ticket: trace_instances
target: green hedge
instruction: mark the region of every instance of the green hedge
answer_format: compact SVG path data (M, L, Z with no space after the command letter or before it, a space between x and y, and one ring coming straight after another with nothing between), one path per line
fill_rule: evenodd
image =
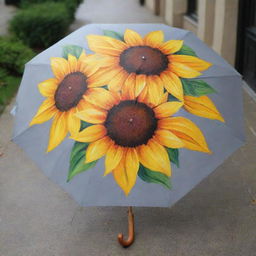
M0 113L2 113L5 107L10 101L15 94L17 90L21 80L21 77L17 77L9 75L8 74L4 69L0 68Z
M16 39L7 37L0 37L0 96L0 113L2 112L6 104L8 104L10 100L16 92L20 82L21 78L20 76L23 72L26 61L27 63L35 55L33 51L29 48Z
M77 8L82 1L80 0L21 0L21 2L20 6L23 8L28 8L32 6L30 5L36 4L40 4L48 2L48 3L50 2L63 3L66 7L68 12L71 19L74 19L75 13Z
M14 5L19 6L19 5L21 1L22 0L5 0L5 4L8 5Z
M26 9L22 9L15 15L11 21L10 26L10 31L30 47L39 49L46 48L53 44L65 36L71 21L70 17L65 4L59 3L49 2L33 5Z
M9 73L13 75L22 75L24 68L25 63L35 56L35 53L21 42L14 38L4 37L0 37L0 68L4 69Z

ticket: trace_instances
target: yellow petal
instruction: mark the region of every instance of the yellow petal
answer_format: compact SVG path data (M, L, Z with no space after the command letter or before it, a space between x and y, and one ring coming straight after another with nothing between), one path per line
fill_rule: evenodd
M99 159L104 156L109 148L113 143L113 141L107 136L104 137L94 142L90 143L86 151L86 161L84 162L88 163Z
M69 72L69 65L67 60L63 58L57 57L52 57L51 60L51 68L56 78L61 81Z
M129 75L128 73L123 70L121 70L113 79L112 78L108 84L108 89L111 91L120 91L126 80Z
M126 45L125 43L121 41L107 36L93 35L88 35L87 37L89 48L93 51L104 55L119 56L123 50L125 50L127 46Z
M175 113L182 107L183 103L181 102L174 101L172 102L166 102L154 108L154 110L156 117L160 119L163 118L168 117L174 114Z
M98 107L108 110L113 107L113 105L117 104L118 103L120 99L117 93L113 92L111 92L103 88L90 88L84 97L85 100L90 103Z
M87 78L93 75L94 74L99 70L99 66L97 65L90 65L86 64L83 62L82 62L77 63L79 64L79 71L83 73ZM87 81L88 87L90 87L89 84L88 79Z
M184 144L176 135L171 132L167 130L161 129L159 129L155 131L155 135L154 138L162 145L171 148L180 148L184 146Z
M56 78L51 78L49 79L44 81L38 84L38 87L41 94L46 97L53 97L57 88L59 82L58 81Z
M88 55L82 62L87 65L91 67L92 66L102 67L117 66L119 63L119 57L110 56L106 56L99 54L95 53L97 54Z
M68 54L68 60L70 73L78 71L78 62L76 57L70 54Z
M122 89L122 99L128 99L126 100L130 99L134 99L135 97L136 78L136 77L135 73L130 73L126 80L124 85Z
M147 144L139 146L137 151L139 156L139 161L146 167L153 171L161 172L162 173L168 176L172 175L171 174L171 168L169 159L168 154L166 150L163 146L153 139L150 139Z
M107 85L121 70L122 72L122 68L118 68L114 69L111 67L109 68L104 68L100 69L95 73L88 78L87 81L89 83L88 87L97 87Z
M171 72L166 72L168 71L164 72L160 75L162 80L164 84L164 86L168 92L181 101L185 100L184 99L183 97L184 97L183 87L181 81L178 76Z
M137 153L135 149L131 148L130 147L127 151L125 158L122 159L117 167L112 171L115 180L117 183L127 196L136 183L137 175L139 167L139 163Z
M61 112L56 115L52 123L49 136L49 139L47 152L49 152L51 151L61 143L65 138L68 132L67 117L67 113L65 112Z
M74 108L72 109L68 112L68 129L71 135L75 135L79 132L80 128L80 124L81 122L79 118L75 116L75 114L76 110Z
M85 50L82 50L82 51L78 59L78 60L83 62L85 60L87 60L85 59L89 56L87 56Z
M203 134L199 128L191 121L188 119L181 117L171 117L173 118L169 118L163 119L158 121L158 128L161 129L167 129L174 133L175 135L183 141L184 145L184 147L189 149L192 150L200 151L208 153L210 153L210 151L206 142Z
M214 104L209 97L205 96L196 97L190 96L185 96L184 99L184 108L189 112L195 115L196 115L207 118L212 119L218 120L222 122L225 122L223 118L219 112Z
M80 71L88 78L96 73L99 69L98 67L91 66L87 65L86 67L82 67ZM91 81L87 79L87 82L86 80L88 88L92 87L94 86L90 84Z
M98 64L102 67L111 67L109 66L115 67L119 66L119 61L120 61L119 57L109 56L102 56L102 59L97 62L101 62Z
M76 113L79 112L83 111L85 109L89 106L91 107L93 106L84 100L86 99L81 99L78 103L76 107L76 111L77 109ZM90 90L89 88L88 91Z
M137 97L141 92L144 88L146 84L146 76L142 74L140 75L136 75L136 79L135 92L135 97Z
M127 28L124 34L124 39L126 43L130 46L134 46L143 45L143 40L140 35L136 32L132 30L128 29Z
M168 101L168 92L165 92L162 96L162 98L160 103L164 103Z
M40 124L45 122L52 118L57 111L55 107L53 99L48 98L42 103L38 110L36 115L35 115L30 123L30 127L31 126L35 124Z
M164 40L164 36L163 31L155 31L148 33L144 38L144 43L149 46L153 47L157 47L162 44L163 40Z
M106 68L115 69L119 67L119 57L108 56L104 56L99 54L93 54L89 56L87 56L84 60L80 62L80 71L84 73L87 77L89 77L96 73L101 68Z
M150 107L150 103L148 93L148 86L145 86L144 88L137 98L138 101L141 102L142 102L149 105Z
M137 152L135 148L128 148L126 152L125 163L126 170L129 170L131 173L131 175L135 175L136 176L132 178L135 182L137 174L139 167L139 158Z
M120 162L123 157L124 157L126 149L122 147L117 145L112 145L108 150L106 154L105 161L105 171L104 175L106 175L110 173L114 169L115 169Z
M99 124L104 123L107 115L107 112L104 110L92 105L88 103L87 102L84 106L83 111L79 112L76 113L76 116L80 119L86 122L94 124Z
M100 139L105 136L107 132L105 126L103 125L93 125L86 128L80 132L71 136L71 138L77 141L82 142L92 142Z
M184 78L194 78L201 75L201 73L190 67L181 63L177 62L171 62L169 65L169 69L178 76Z
M169 58L171 62L176 62L181 63L197 71L203 71L209 68L212 64L203 60L199 58L194 56L184 55L177 55L173 54L175 55L170 55Z
M168 55L176 52L180 50L183 44L183 40L171 40L167 41L160 46L160 50L165 54Z
M148 97L148 101L154 106L160 105L162 98L164 92L163 83L159 78L158 76L151 76L147 77L147 83Z
M96 57L94 56L100 56L100 59L103 59L103 55L93 54L92 55L88 55L81 58L81 54L78 63L78 67L79 71L83 73L88 77L95 73L101 66L98 64L101 64L101 61Z

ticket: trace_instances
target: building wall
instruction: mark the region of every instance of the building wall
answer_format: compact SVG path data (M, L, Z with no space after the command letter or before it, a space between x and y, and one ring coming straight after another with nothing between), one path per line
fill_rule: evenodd
M193 32L193 33L197 35L198 33L198 23L190 18L189 16L185 15L181 18L183 18L182 21L183 26L181 27L187 30L189 30Z
M187 11L187 0L160 0L164 1L165 11L159 13L164 16L165 20L168 25L183 28L193 32L203 41L226 59L230 64L234 65L235 61L237 28L238 12L238 0L198 0L198 22L195 21L186 15ZM147 7L154 11L156 0L146 0Z
M155 0L146 0L145 3L146 1L146 5L150 10L155 11Z

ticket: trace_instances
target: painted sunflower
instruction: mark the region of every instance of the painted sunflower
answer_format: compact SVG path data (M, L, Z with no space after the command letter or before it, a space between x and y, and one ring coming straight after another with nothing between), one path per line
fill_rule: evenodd
M164 33L161 31L154 31L149 33L143 38L135 31L127 29L124 34L124 41L118 40L107 36L95 35L87 35L89 48L96 53L94 60L92 58L89 64L97 66L101 61L101 68L92 77L93 82L91 86L97 86L108 85L109 90L118 91L123 87L127 87L126 89L138 96L145 86L148 93L148 98L153 99L157 90L162 90L163 87L171 94L183 102L183 89L182 84L179 78L194 78L201 75L200 71L203 71L209 68L211 64L197 57L186 55L174 54L179 51L183 44L183 40L171 40L164 42Z
M121 93L108 91L102 88L102 92L95 93L95 100L94 104L87 104L83 111L77 113L76 116L85 122L90 123L91 125L73 136L70 137L76 141L89 143L88 147L85 154L85 163L89 163L98 160L105 155L105 175L112 173L116 182L127 196L135 184L140 164L152 171L159 172L171 177L171 169L170 160L166 148L179 148L184 147L193 150L210 153L210 151L203 135L199 128L191 121L182 117L170 117L179 110L182 105L182 102L167 102L168 92L164 93L152 102L145 93L141 93L137 98L122 90Z
M51 58L51 68L55 77L44 81L38 84L39 91L46 98L41 105L32 120L30 126L43 123L53 118L53 120L50 131L47 152L51 151L61 143L69 132L70 134L74 134L78 132L80 128L80 120L74 114L77 112L82 110L87 101L90 102L90 94L98 90L104 90L101 88L91 88L88 79L97 69L85 64L85 60L89 57L83 51L78 59L74 56L69 54L68 59L57 57Z

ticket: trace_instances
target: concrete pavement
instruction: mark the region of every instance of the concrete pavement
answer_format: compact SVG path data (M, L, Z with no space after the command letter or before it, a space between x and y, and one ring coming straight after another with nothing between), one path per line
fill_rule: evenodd
M110 23L108 24L115 23L164 23L163 17L155 16L147 9L138 5L139 0L120 1L122 0L99 0L95 1L91 0L86 0L79 8L76 15L76 19L74 23L71 27L71 30L74 30L85 24L92 23Z
M8 23L11 17L15 14L16 10L17 9L13 6L7 6L4 4L4 0L0 0L0 35L4 35L8 33Z
M8 106L0 119L0 150L3 154L0 158L0 256L107 256L123 255L140 256L150 255L157 256L252 256L256 255L256 163L256 103L244 92L244 105L247 143L206 179L200 183L197 187L170 209L158 208L135 208L136 238L135 243L128 249L122 249L116 241L116 236L120 231L126 234L127 224L126 208L112 207L102 207L82 208L57 186L47 179L37 167L18 146L10 142L13 119L9 112L12 106ZM135 0L124 1L120 0L87 0L77 12L78 18L82 12L89 22L144 22L148 21L155 22L156 18L145 9L138 7ZM110 13L106 16L100 14L108 8ZM144 13L146 18L141 17L140 12Z

